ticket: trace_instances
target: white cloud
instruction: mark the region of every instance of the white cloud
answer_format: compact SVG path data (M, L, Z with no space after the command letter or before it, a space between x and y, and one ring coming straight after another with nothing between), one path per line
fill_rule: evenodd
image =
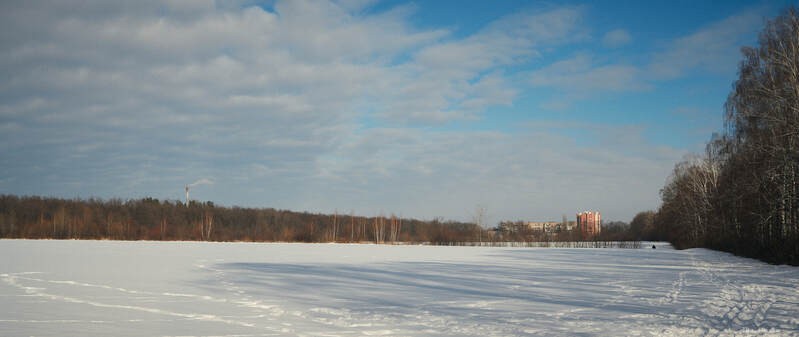
M680 77L694 69L723 73L734 74L737 62L740 58L739 50L746 40L756 35L763 25L762 13L758 10L748 10L705 27L692 34L675 40L667 45L664 50L656 54L648 68L648 72L658 79L672 79Z
M525 62L538 55L545 46L559 45L584 38L585 33L579 24L583 14L581 8L567 7L543 12L523 12L498 20L475 34L460 40L449 40L427 46L414 53L412 62L402 66L403 76L399 81L388 85L399 93L387 99L382 115L395 122L424 123L473 118L486 104L495 102L506 104L512 99L515 91L509 89L499 70L503 67ZM484 73L492 73L490 77L483 79ZM468 96L478 93L482 96L478 98ZM497 95L489 98L486 93L493 93Z
M610 62L596 58L593 54L582 52L568 59L561 59L527 74L531 86L555 89L556 95L542 104L543 109L562 110L571 107L573 101L597 97L607 93L621 93L652 90L656 84L686 76L693 70L698 70L729 74L735 73L735 66L740 57L738 50L745 40L755 35L762 23L760 10L748 10L702 28L688 36L679 37L665 44L664 48L651 55L649 59L639 63ZM626 30L618 29L607 32L602 39L602 44L608 48L616 48L632 42L632 38ZM631 61L636 58L628 57Z
M652 86L644 82L639 69L633 66L614 64L595 64L594 58L588 54L578 54L572 58L556 62L533 72L529 75L530 83L535 86L552 87L566 93L571 98L583 98L600 94L606 92L618 92L648 90Z
M603 36L602 41L603 46L610 48L617 48L628 44L632 41L632 37L626 30L622 29L616 29L608 32Z

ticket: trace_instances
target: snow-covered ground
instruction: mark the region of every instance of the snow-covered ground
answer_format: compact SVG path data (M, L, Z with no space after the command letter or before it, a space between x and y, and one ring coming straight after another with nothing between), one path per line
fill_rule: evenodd
M503 336L799 336L799 268L770 265L709 250L627 249L498 248L320 244L282 244L0 240L0 336Z

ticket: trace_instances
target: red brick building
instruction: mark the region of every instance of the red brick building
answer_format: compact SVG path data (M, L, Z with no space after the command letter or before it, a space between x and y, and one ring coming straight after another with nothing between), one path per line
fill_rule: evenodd
M596 211L586 211L577 214L577 228L580 234L583 239L591 239L600 234L601 230L601 216L600 212Z

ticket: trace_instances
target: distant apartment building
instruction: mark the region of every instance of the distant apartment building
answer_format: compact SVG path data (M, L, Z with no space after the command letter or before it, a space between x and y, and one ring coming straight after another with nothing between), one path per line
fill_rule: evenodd
M571 221L559 222L555 221L535 222L523 221L511 222L507 221L499 224L498 230L509 233L520 232L530 232L534 233L538 232L551 233L558 233L566 231L572 231L576 226L576 221Z
M560 224L559 222L527 222L527 228L532 231L537 232L552 232L556 230Z
M577 214L577 228L581 235L583 239L589 239L594 237L600 234L601 230L601 216L600 212L596 211L586 211Z

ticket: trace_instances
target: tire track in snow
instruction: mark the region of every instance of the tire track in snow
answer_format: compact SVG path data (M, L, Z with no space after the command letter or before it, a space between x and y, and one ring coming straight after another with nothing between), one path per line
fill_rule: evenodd
M752 264L744 263L723 252L689 250L685 252L689 269L677 274L669 292L651 304L659 304L666 320L674 323L670 325L663 325L648 332L654 336L677 336L690 335L713 336L799 336L799 318L795 318L799 292L793 291L794 278L789 277L764 283L761 275L753 274L754 269Z
M717 289L715 294L701 302L699 310L704 316L702 322L711 334L716 334L726 331L752 330L757 331L765 329L775 328L772 323L766 320L769 311L776 301L774 291L767 291L764 285L746 282L745 265L731 265L722 261L720 253L715 253L706 257L713 257L713 260L697 260L693 254L691 255L692 263L700 281L698 285L711 289ZM738 274L733 278L728 277L733 273ZM738 269L743 269L741 273Z

